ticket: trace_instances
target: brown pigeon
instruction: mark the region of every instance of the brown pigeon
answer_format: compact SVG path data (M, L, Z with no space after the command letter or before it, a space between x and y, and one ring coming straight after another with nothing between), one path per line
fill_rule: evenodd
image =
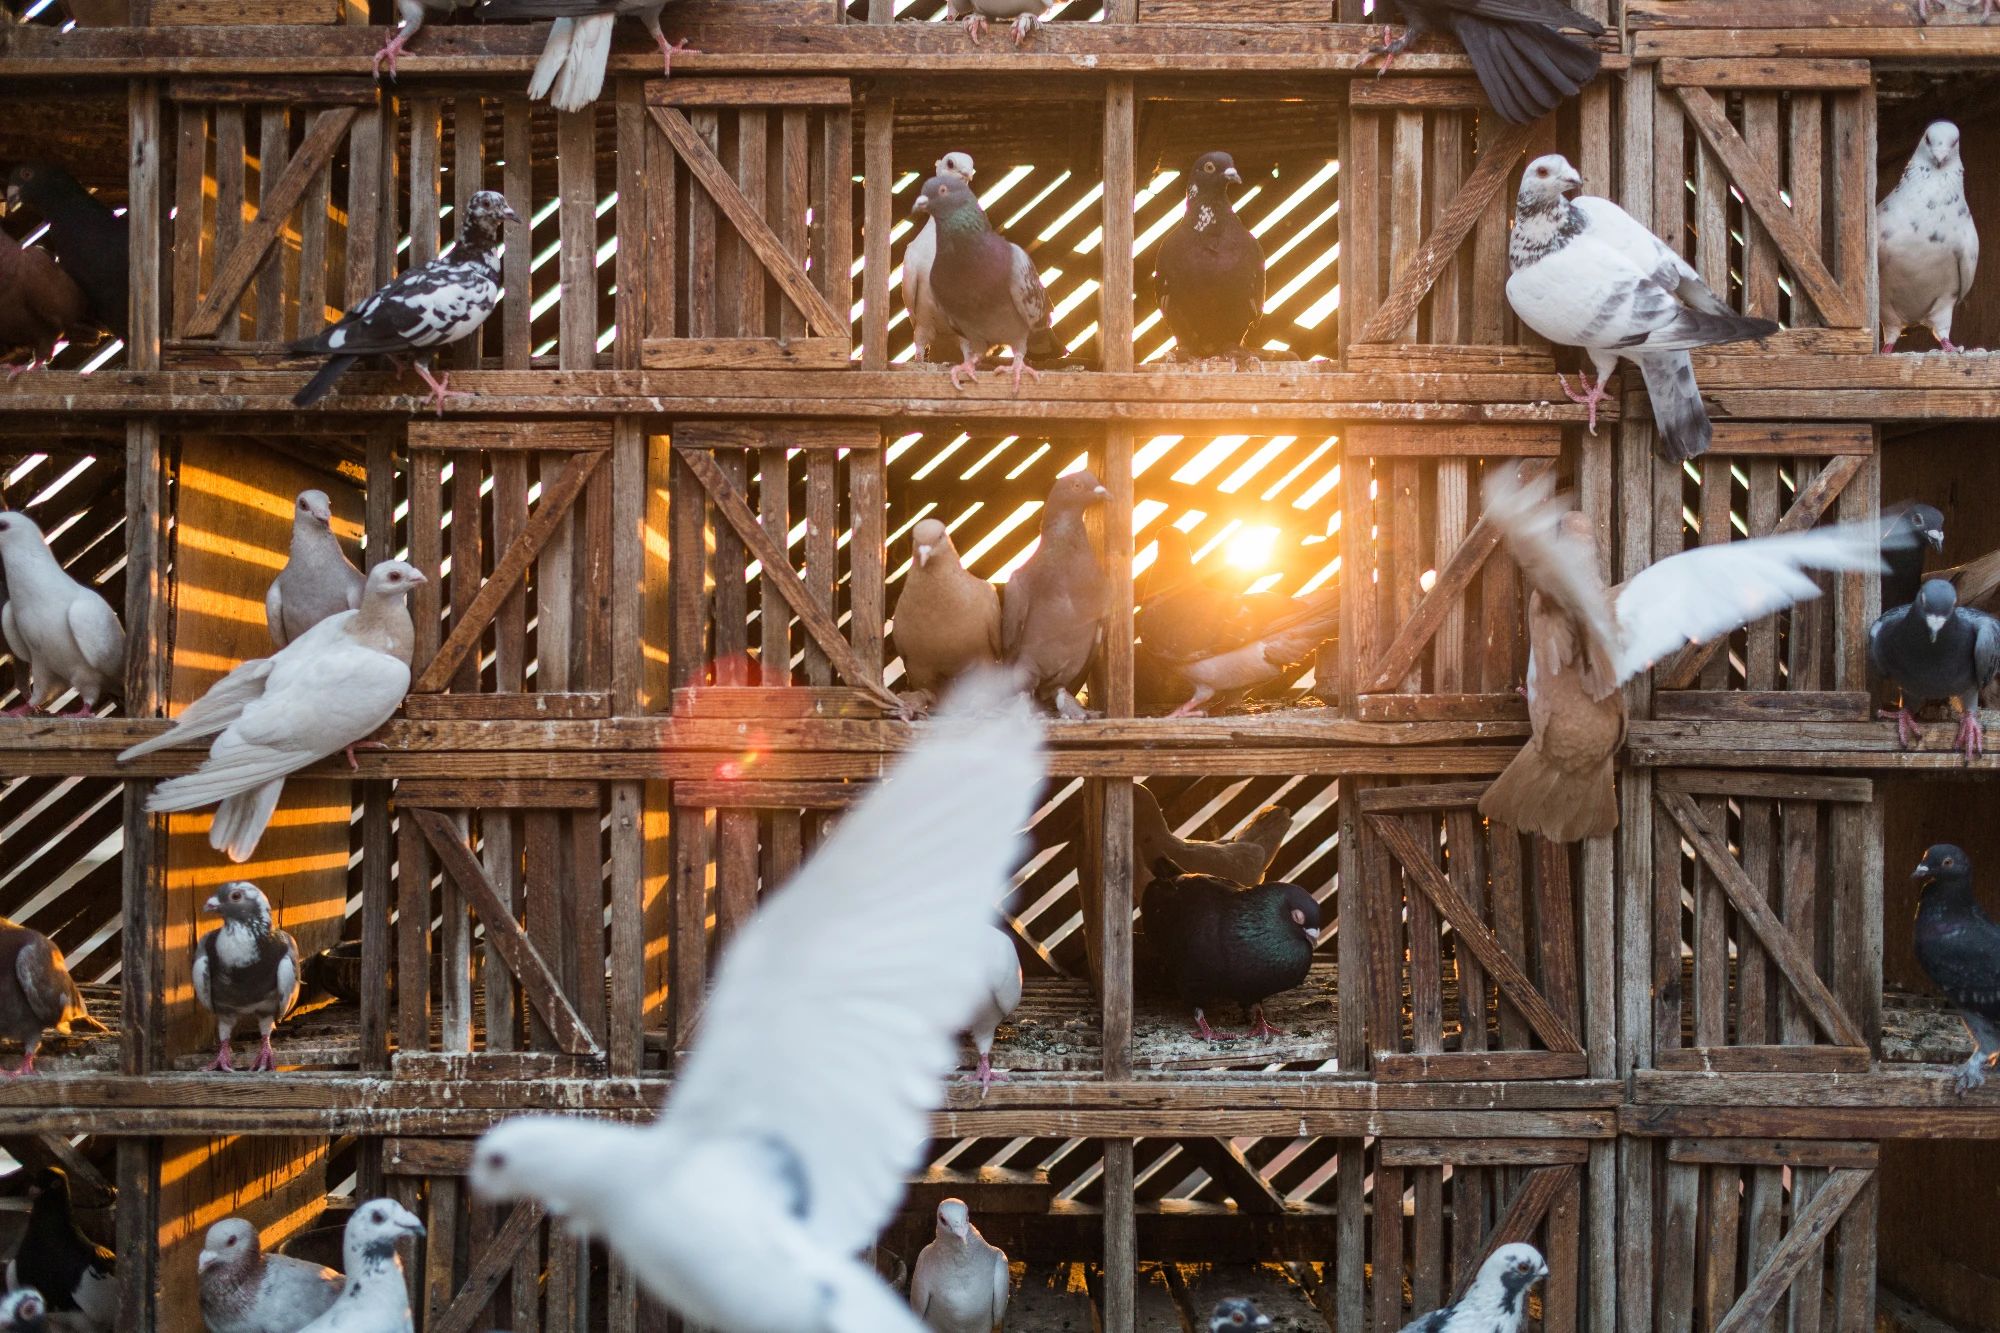
M80 990L70 975L60 951L44 934L0 917L0 1036L22 1043L25 1055L22 1064L10 1073L15 1076L32 1073L37 1052L47 1030L53 1028L66 1034L81 1026L100 1032L109 1030L88 1015Z
M1041 705L1073 719L1086 715L1073 697L1092 661L1109 607L1109 580L1084 523L1085 510L1103 503L1108 492L1091 471L1079 471L1058 479L1043 510L1040 545L1008 582L1002 607L1002 660L1018 669L1022 686Z
M928 517L917 524L912 533L912 562L893 612L893 636L912 694L906 701L926 711L950 683L969 668L999 661L1001 616L998 589L964 569L944 523Z
M95 332L85 294L45 249L19 245L13 238L0 231L0 363L8 364L10 378L46 363L62 336L78 337Z

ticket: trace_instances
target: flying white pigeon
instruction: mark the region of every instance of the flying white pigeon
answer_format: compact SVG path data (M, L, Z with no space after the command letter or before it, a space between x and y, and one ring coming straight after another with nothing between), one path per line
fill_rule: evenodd
M285 1255L264 1253L257 1229L244 1218L228 1218L209 1228L197 1262L202 1314L208 1333L295 1333L329 1310L344 1288L344 1277L330 1268Z
M1407 1325L1401 1333L1518 1333L1524 1324L1526 1292L1550 1271L1541 1254L1531 1244L1511 1243L1500 1247L1484 1261L1472 1286L1458 1302Z
M1517 199L1517 216L1510 240L1508 302L1522 321L1552 342L1584 349L1598 380L1579 395L1559 376L1565 395L1589 408L1589 428L1595 434L1597 405L1609 397L1605 385L1620 356L1634 362L1644 378L1658 430L1662 457L1678 462L1706 451L1712 430L1693 375L1689 348L1768 336L1779 328L1773 321L1739 315L1729 309L1679 255L1616 204L1598 197L1564 198L1583 184L1580 174L1562 155L1539 157L1527 167Z
M74 713L89 716L103 697L122 693L126 639L120 619L101 595L75 580L52 555L36 522L19 511L0 511L0 564L4 564L8 598L0 610L0 630L16 659L31 664L33 695L7 713L15 717L40 709L67 689L74 689L79 698Z
M919 1253L910 1278L910 1305L927 1326L939 1333L991 1333L1002 1326L1011 1286L1007 1254L986 1241L971 1220L966 1203L949 1197L938 1204L934 1239Z
M946 329L937 310L931 284L931 273L937 250L937 228L935 220L927 218L905 251L903 292L913 329L914 363L920 366L926 361L934 344L943 347L956 345L947 341ZM953 175L970 183L977 172L972 157L962 152L950 152L936 162L935 167L937 175Z
M413 1333L414 1328L407 1283L396 1245L403 1236L424 1236L425 1228L417 1218L391 1199L381 1198L358 1205L346 1226L342 1245L346 1281L339 1299L323 1314L300 1329L298 1333Z
M414 630L405 601L409 590L428 581L423 574L403 561L386 561L371 568L360 608L326 618L271 657L247 661L225 676L179 716L170 730L121 752L120 761L220 733L206 762L194 773L160 783L147 799L148 811L186 811L220 801L210 833L210 845L239 863L250 858L280 798L285 776L344 749L352 768L354 747L390 719L408 691Z
M1955 306L1967 296L1974 278L1979 252L1978 235L1965 197L1959 128L1951 122L1940 120L1929 125L1897 185L1877 207L1882 352L1892 352L1904 328L1914 323L1929 326L1944 352L1957 352L1950 335Z
M917 744L878 789L855 807L788 888L771 897L725 952L696 1043L661 1119L642 1129L555 1116L515 1118L489 1131L476 1146L470 1179L484 1199L537 1198L575 1233L602 1239L655 1296L690 1321L736 1333L920 1333L923 1327L898 1295L857 1258L893 1213L929 1136L928 1114L987 985L977 959L1023 845L1019 835L1043 781L1038 728L1002 676L987 671L962 682Z
M366 578L349 559L331 529L332 514L329 497L322 491L308 488L297 496L288 561L268 589L265 602L269 630L275 646L281 648L329 615L359 607Z
M1023 993L1023 974L1012 937L1005 930L994 928L982 939L979 966L986 985L986 992L968 1029L978 1056L978 1065L971 1079L979 1083L983 1094L994 1081L1004 1081L1005 1076L992 1069L991 1052L998 1028L1019 1004Z

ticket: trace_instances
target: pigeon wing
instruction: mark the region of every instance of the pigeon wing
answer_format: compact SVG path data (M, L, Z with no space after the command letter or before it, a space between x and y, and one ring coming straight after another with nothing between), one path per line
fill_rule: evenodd
M31 1012L46 1027L52 1027L73 1016L85 1012L81 996L54 944L45 937L37 935L27 941L16 956L16 977Z
M1936 934L1923 942L1922 964L1935 983L1953 1003L1988 1017L2000 1017L2000 926L1974 906L1957 929Z
M1031 331L1048 325L1050 308L1046 290L1030 256L1018 244L1012 247L1010 285L1011 295L1017 311Z
M102 676L122 684L126 647L125 634L117 616L103 598L85 589L70 602L67 615L70 631L85 661Z
M1600 574L1596 552L1562 533L1559 520L1570 507L1566 498L1556 498L1552 473L1524 483L1506 468L1491 471L1483 486L1484 516L1493 522L1529 584L1564 611L1577 629L1587 647L1584 681L1593 698L1604 698L1618 683L1615 665L1619 632L1610 594Z
M1982 612L1968 610L1961 613L1973 619L1975 628L1974 651L1975 679L1981 689L2000 672L2000 621Z
M31 656L17 629L11 600L0 606L0 633L4 633L4 637L10 651L18 663L26 663L31 661Z
M191 742L224 730L240 716L246 707L261 697L276 658L260 658L244 662L210 687L204 695L180 714L167 732L129 747L117 757L122 762L165 748Z

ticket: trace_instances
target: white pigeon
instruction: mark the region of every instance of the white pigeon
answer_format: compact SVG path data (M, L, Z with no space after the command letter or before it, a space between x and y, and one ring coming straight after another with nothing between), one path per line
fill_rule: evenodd
M24 1288L12 1292L0 1299L0 1333L46 1333L50 1328L47 1302L35 1288Z
M485 1200L535 1197L577 1234L601 1239L657 1298L692 1322L737 1333L921 1333L922 1324L859 1255L893 1214L930 1134L929 1113L986 986L977 958L1023 846L1020 834L1043 781L1038 727L1002 676L989 671L965 680L881 786L851 810L792 884L771 897L725 952L694 1049L683 1065L663 1117L643 1129L556 1116L515 1118L489 1131L475 1148L470 1180Z
M1763 337L1777 331L1777 323L1733 313L1679 255L1616 204L1596 196L1564 197L1583 183L1580 174L1564 157L1552 153L1530 163L1522 179L1510 243L1507 297L1517 316L1537 333L1555 343L1583 348L1592 362L1597 381L1579 395L1559 376L1565 395L1588 406L1590 433L1595 434L1597 405L1610 397L1604 386L1621 355L1637 366L1644 378L1658 430L1661 456L1672 462L1692 458L1707 450L1712 430L1694 378L1689 348Z
M321 1265L280 1254L265 1254L256 1228L244 1218L228 1218L209 1228L197 1263L202 1315L208 1333L296 1333L328 1310L344 1289L343 1275Z
M979 964L986 991L967 1030L973 1041L978 1058L977 1069L972 1078L979 1083L983 1094L994 1081L1004 1081L1005 1076L996 1072L991 1066L991 1051L998 1028L1019 1004L1023 993L1023 977L1018 956L1011 935L996 927L982 939Z
M531 99L547 98L556 110L573 111L594 103L602 92L617 17L638 17L662 53L664 77L671 77L673 56L680 53L699 54L684 42L670 43L661 29L660 14L669 0L478 0L481 19L553 19L543 50L532 75L528 90Z
M90 715L103 697L122 693L126 643L120 618L101 595L74 579L51 554L38 524L20 511L0 511L0 563L4 563L8 597L0 612L0 630L16 660L29 662L34 686L30 698L7 712L15 717L43 707L69 688L79 696L74 714Z
M1472 1286L1458 1302L1408 1324L1401 1333L1518 1333L1524 1323L1526 1293L1532 1285L1550 1272L1539 1250L1524 1243L1511 1243L1500 1247L1484 1261Z
M920 366L928 359L930 347L934 344L950 346L931 290L931 270L936 258L937 236L935 220L927 218L905 250L903 290L905 302L912 323L914 351L913 362ZM951 174L971 183L977 171L972 158L964 152L949 152L934 164L938 175Z
M408 1286L396 1245L403 1236L424 1236L425 1229L420 1220L391 1199L380 1198L358 1205L346 1226L343 1243L345 1282L340 1296L326 1312L301 1328L297 1333L414 1333L414 1321L409 1302Z
M938 1333L991 1333L1002 1326L1011 1286L1006 1253L987 1242L971 1221L966 1203L949 1197L938 1204L934 1239L919 1253L910 1278L910 1305L927 1326Z
M1013 19L1014 41L1017 47L1023 45L1031 38L1053 5L1054 0L949 0L949 14L952 19L964 19L969 36L976 43L982 40L992 19Z
M1929 125L1896 187L1877 206L1882 352L1892 352L1904 328L1912 324L1928 325L1944 352L1957 352L1950 336L1955 305L1966 298L1973 281L1979 253L1978 235L1965 197L1959 128L1951 122L1940 120Z
M265 601L269 631L276 647L282 648L317 623L339 611L359 608L365 582L363 574L352 564L331 529L332 514L329 497L322 491L308 488L297 496L288 560L268 589Z
M360 608L328 617L270 657L245 662L216 683L180 715L169 730L120 753L121 761L219 733L208 758L196 772L160 783L148 797L148 811L185 811L220 801L211 829L210 845L239 863L250 858L277 804L286 776L343 749L354 767L353 747L390 719L409 689L413 628L405 600L410 589L428 580L406 562L391 560L371 568Z

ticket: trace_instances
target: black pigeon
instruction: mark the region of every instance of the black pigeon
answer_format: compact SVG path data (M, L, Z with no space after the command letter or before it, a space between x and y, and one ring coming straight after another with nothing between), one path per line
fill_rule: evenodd
M12 1292L0 1299L0 1333L48 1333L47 1302L36 1289L28 1288Z
M1155 265L1154 282L1159 307L1184 360L1226 356L1239 363L1255 356L1242 342L1262 313L1266 290L1264 253L1258 241L1232 210L1230 186L1243 184L1230 153L1210 152L1197 159L1190 173L1186 214L1160 245Z
M123 337L128 325L129 228L126 220L92 195L64 170L48 164L31 162L16 166L6 181L8 208L27 206L49 225L45 243L64 271L84 293L94 323Z
M1881 606L1885 611L1908 605L1914 601L1923 581L1926 550L1941 553L1944 539L1944 518L1940 511L1927 504L1913 504L1904 509L1884 526L1882 541L1883 558L1887 568L1881 579Z
M1208 1333L1260 1333L1273 1327L1270 1317L1261 1312L1251 1299L1243 1297L1231 1297L1218 1302L1211 1314L1207 1325Z
M2000 927L1977 904L1972 886L1969 858L1960 847L1942 843L1928 849L1912 875L1923 887L1915 922L1914 949L1921 967L1957 1009L1973 1040L1974 1052L1955 1075L1955 1089L1961 1096L1986 1082L1986 1070L2000 1055Z
M77 1315L85 1328L110 1331L118 1309L115 1255L83 1234L74 1220L68 1176L60 1167L48 1166L32 1174L27 1185L32 1202L29 1220L14 1258L6 1265L7 1286L11 1289L32 1287L41 1293L53 1313Z
M252 1071L274 1070L276 1064L270 1034L297 1001L301 960L296 942L287 932L274 927L269 901L257 885L241 881L226 884L207 900L202 910L223 916L224 925L199 937L191 978L198 1001L216 1017L219 1050L209 1068L226 1072L232 1070L231 1037L238 1021L255 1021L262 1041Z
M397 359L414 355L417 371L431 390L436 411L442 416L450 376L434 377L430 370L430 352L470 335L483 324L501 299L500 265L501 223L521 220L502 194L481 190L468 202L455 246L447 253L408 270L356 305L338 322L315 336L291 344L286 350L296 354L325 354L330 359L292 401L303 409L329 394L337 380L363 356L382 355Z
M1387 56L1383 69L1427 31L1449 30L1463 47L1490 102L1504 120L1527 124L1554 110L1564 98L1573 96L1598 73L1601 57L1597 47L1586 41L1563 35L1560 29L1575 29L1594 36L1604 33L1604 25L1556 0L1397 0L1408 24L1402 36L1379 47L1372 53Z
M1300 885L1274 881L1247 888L1216 877L1183 873L1172 861L1161 857L1153 866L1154 879L1144 894L1143 909L1148 947L1178 997L1194 1007L1196 1032L1209 1041L1223 1037L1208 1026L1204 1009L1225 999L1252 1009L1252 1036L1280 1036L1263 1015L1262 1000L1300 985L1308 974L1321 922L1319 903Z
M81 993L67 969L61 952L44 934L0 917L0 1036L21 1043L25 1053L23 1063L11 1073L17 1076L33 1073L36 1054L48 1028L68 1032L82 1025L101 1032L104 1026L88 1016Z
M1923 583L1913 603L1883 613L1871 628L1868 646L1870 668L1903 690L1902 706L1896 710L1882 710L1880 717L1896 720L1900 744L1909 749L1920 736L1914 711L1930 700L1949 699L1962 714L1955 745L1971 760L1983 753L1983 731L1978 716L1980 691L2000 672L2000 622L1985 613L1959 606L1953 584L1935 577Z
M913 211L934 219L938 246L931 273L932 292L943 330L958 342L962 359L950 372L954 388L977 377L979 356L994 346L1007 345L1013 353L1012 380L1018 394L1024 374L1039 381L1040 374L1027 363L1030 356L1042 357L1056 352L1050 321L1050 302L1038 272L1026 250L995 232L966 179L950 173L929 178L913 205Z

